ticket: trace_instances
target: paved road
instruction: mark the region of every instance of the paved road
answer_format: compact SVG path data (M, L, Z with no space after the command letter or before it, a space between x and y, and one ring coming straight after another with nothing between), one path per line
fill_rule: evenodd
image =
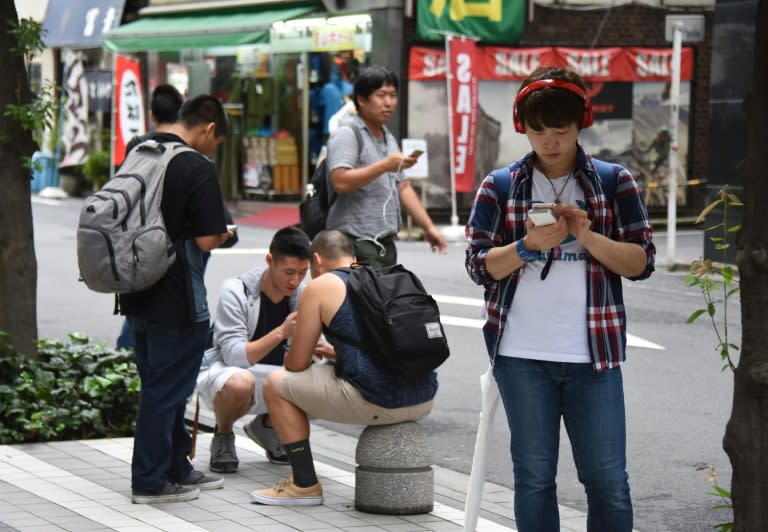
M624 370L628 420L629 475L636 512L635 528L642 531L703 531L729 517L709 509L716 501L706 493L710 490L706 473L696 469L713 463L724 486L730 485L730 465L720 445L731 402L732 377L721 372L714 335L703 320L687 326L684 319L702 303L699 295L683 286L684 273L666 271L666 238L661 232L656 235L659 270L648 282L624 282L631 334L636 337ZM452 243L446 256L432 255L423 242L400 242L400 261L414 270L440 302L453 354L440 371L441 385L434 412L425 423L433 435L436 465L466 473L470 468L479 408L478 378L488 365L479 329L481 290L469 281L463 267L463 243ZM38 256L38 317L40 335L61 338L76 330L112 343L120 328L120 319L111 315L113 298L90 292L77 281L74 232L80 200L70 199L56 204L34 202L36 248ZM241 242L233 251L214 253L206 275L211 305L215 309L216 294L224 278L263 263L265 250L273 230L240 225ZM585 498L573 468L566 437L563 433L558 487L561 504L585 511ZM502 413L495 421L493 435L498 444L491 450L489 481L511 487L511 466L508 451L508 438ZM701 254L703 238L699 231L678 231L676 259L687 262ZM738 301L729 308L734 343L739 343L740 323ZM324 425L350 435L358 435L359 427ZM640 347L642 340L655 344L659 349Z

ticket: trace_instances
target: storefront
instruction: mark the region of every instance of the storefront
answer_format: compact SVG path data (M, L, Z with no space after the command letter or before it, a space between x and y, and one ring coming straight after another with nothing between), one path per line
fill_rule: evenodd
M671 48L601 48L591 49L551 47L525 48L478 46L475 56L474 74L478 81L477 135L474 171L476 182L468 188L474 192L482 179L494 168L505 166L531 150L525 135L514 132L512 117L514 99L521 81L540 65L564 66L577 71L588 84L595 115L595 124L580 134L579 140L587 152L597 157L622 164L634 174L643 192L649 209L663 209L667 203L666 183L670 145L670 77L672 54ZM445 78L446 56L443 48L412 47L410 51L409 66L408 136L427 139L431 175L428 194L428 207L446 207L450 201L448 103ZM678 176L687 176L690 83L693 69L693 50L685 47L682 52L681 69ZM683 178L678 191L678 205L686 205L686 182ZM464 194L461 204L465 208L473 194Z
M341 107L357 65L363 62L371 46L371 19L366 15L329 17L319 2L282 3L268 6L162 13L156 13L115 29L106 36L104 46L116 54L132 57L140 62L147 96L157 84L171 83L188 97L204 93L214 94L224 103L231 120L231 133L219 152L218 162L224 195L228 198L248 197L291 198L300 196L323 141L328 113L335 106Z

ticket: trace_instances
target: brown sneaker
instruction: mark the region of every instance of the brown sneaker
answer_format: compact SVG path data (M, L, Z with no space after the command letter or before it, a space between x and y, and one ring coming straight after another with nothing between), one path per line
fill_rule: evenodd
M285 506L302 506L321 505L323 502L323 497L321 485L317 483L312 486L304 488L296 486L293 482L292 476L286 479L280 480L271 488L252 491L250 495L252 502L266 505Z

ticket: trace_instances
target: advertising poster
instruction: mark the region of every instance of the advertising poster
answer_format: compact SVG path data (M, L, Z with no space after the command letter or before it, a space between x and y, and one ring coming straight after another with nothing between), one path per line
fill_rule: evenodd
M134 136L143 135L146 131L146 125L139 62L117 54L115 61L115 81L114 133L112 159L114 166L120 165L126 156L125 149L127 144Z
M477 48L478 78L477 135L473 193L459 194L459 206L468 207L480 182L493 169L505 166L526 154L531 149L525 135L514 131L512 112L515 95L523 79L534 69L544 65L567 66L574 68L586 81L595 112L595 124L579 134L579 141L587 152L597 157L624 165L636 178L650 209L665 209L667 202L666 180L668 173L670 106L671 49L647 49L627 48L589 49L547 48L517 49L487 46ZM413 47L410 54L408 96L408 136L427 139L430 175L427 181L426 206L442 208L450 206L450 179L447 98L445 78L446 60L444 51L438 48ZM679 186L677 203L684 206L687 168L690 83L693 67L693 56L691 48L683 48L678 139L679 146L678 171Z
M65 95L65 109L61 140L62 152L62 158L60 166L68 166L81 165L86 161L88 154L88 86L81 54L69 51L64 59L64 76L63 87Z

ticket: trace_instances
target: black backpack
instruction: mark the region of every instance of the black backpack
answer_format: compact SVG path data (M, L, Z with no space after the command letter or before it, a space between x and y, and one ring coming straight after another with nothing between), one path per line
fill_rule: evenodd
M348 342L358 346L378 366L406 376L419 376L434 370L444 362L450 354L437 303L426 291L416 275L401 265L379 268L354 263L350 268L344 270L349 272L347 291L362 323L362 338L360 342Z
M336 197L328 173L326 156L316 167L310 180L313 191L299 204L300 226L311 240L316 234L325 229L329 210ZM362 150L363 141L359 127L351 122L342 127L349 127L356 134L358 159Z

